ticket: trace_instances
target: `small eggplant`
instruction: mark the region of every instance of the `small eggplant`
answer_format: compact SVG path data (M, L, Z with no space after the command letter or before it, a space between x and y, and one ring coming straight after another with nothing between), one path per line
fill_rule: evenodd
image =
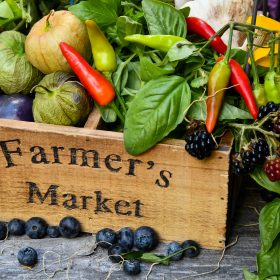
M0 118L19 120L32 122L34 121L33 117L32 108L33 98L30 96L17 94L9 95L0 94Z

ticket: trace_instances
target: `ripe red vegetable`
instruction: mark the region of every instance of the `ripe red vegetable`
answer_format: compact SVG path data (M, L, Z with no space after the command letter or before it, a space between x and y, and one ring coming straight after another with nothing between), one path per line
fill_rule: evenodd
M186 20L188 31L189 31L198 35L207 40L208 40L216 33L214 29L207 23L203 20L196 17L187 17ZM227 47L225 43L222 40L220 36L216 36L212 42L210 44L217 52L221 54L225 54Z
M231 69L231 73L230 82L232 85L236 85L235 90L240 94L255 121L257 118L258 113L258 109L251 85L251 83L246 73L243 69L241 65L235 60L231 58L229 62ZM223 59L223 56L216 60L219 61Z
M101 106L105 106L112 102L115 96L115 92L113 87L111 83L99 72L91 67L83 57L72 47L65 42L61 42L59 45L62 52L67 61L75 74L76 74L80 81L94 100L97 103Z

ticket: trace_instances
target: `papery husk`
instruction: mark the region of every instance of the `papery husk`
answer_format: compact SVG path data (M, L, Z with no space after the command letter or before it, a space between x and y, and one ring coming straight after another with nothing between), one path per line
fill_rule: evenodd
M78 126L83 124L88 116L92 108L92 102L84 88L78 81L74 80L74 76L65 72L60 71L46 75L37 86L34 87L35 93L35 98L33 102L33 114L35 122L71 126Z
M5 31L0 34L0 87L3 92L8 95L13 94L19 93L24 94L29 94L32 87L40 81L42 77L42 73L37 69L27 60L24 47L25 41L26 36L16 31Z

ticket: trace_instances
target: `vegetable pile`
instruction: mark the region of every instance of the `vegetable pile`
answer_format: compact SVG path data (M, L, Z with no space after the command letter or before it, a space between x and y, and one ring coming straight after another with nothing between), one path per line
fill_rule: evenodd
M4 117L54 124L82 126L93 107L99 111L104 122L112 123L115 130L123 132L125 149L130 155L138 155L145 152L167 137L179 138L186 141L185 149L191 155L201 160L211 156L211 152L218 148L219 140L225 132L231 131L235 140L234 151L231 161L231 171L238 175L250 175L259 185L268 190L280 194L280 57L278 53L280 41L279 30L270 30L259 25L231 22L215 32L210 25L196 17L189 17L189 7L177 11L173 4L158 0L139 0L122 1L118 0L78 1L73 5L55 2L36 13L32 9L32 1L6 1L0 1L1 12L4 7L6 21L0 21L0 26L3 31L0 35L0 55L2 62L0 69L0 88L3 94L14 96L7 106L7 97L1 96L0 101L9 110L27 112L22 114L8 112L0 115ZM232 41L235 31L243 32L247 39L247 50L231 49ZM255 57L256 49L264 48L269 50L269 67L259 65ZM268 255L280 245L279 230L273 237L270 246L261 249L260 255ZM256 31L267 32L268 44L261 47L254 42ZM280 274L280 267L267 274L262 274L262 260L258 264L259 279ZM230 33L228 42L224 43L221 37L228 29ZM13 102L17 98L22 98L26 94L26 102ZM32 113L27 98L33 98ZM250 64L251 72L244 71L246 63Z

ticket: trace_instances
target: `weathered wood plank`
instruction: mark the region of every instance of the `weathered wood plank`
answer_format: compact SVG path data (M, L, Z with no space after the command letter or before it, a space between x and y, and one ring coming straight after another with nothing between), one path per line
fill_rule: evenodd
M41 271L43 254L47 251L53 251L61 255L62 260L61 265L62 271L56 274L53 279L60 280L67 279L67 264L71 263L64 260L76 252L86 250L93 242L93 237L89 235L84 236L71 240L61 238L55 239L46 238L39 240L31 240L26 237L10 239L0 244L0 250L4 250L0 257L0 279L13 280L24 279L37 280L48 279L46 275ZM257 226L246 227L246 225L258 222L258 217L254 210L249 207L256 207L259 211L264 204L260 198L258 189L248 189L240 194L239 200L230 233L229 242L235 240L236 236L239 236L238 242L232 247L227 249L219 270L215 273L194 278L184 278L187 279L210 280L238 280L243 279L242 274L242 268L247 267L251 272L255 271L255 260L256 254L259 248L259 232ZM170 279L175 280L193 274L202 273L214 269L221 255L221 250L209 250L203 249L201 254L198 258L192 259L185 259L179 262L174 262L169 266L156 266L148 279L153 280ZM69 279L100 280L106 279L112 265L107 259L106 251L98 248L94 255L87 257L73 257L71 268L68 271ZM37 249L39 254L39 264L32 270L28 270L20 267L16 260L16 256L18 249L24 246L31 246ZM126 277L123 273L115 268L112 273L109 279L120 280L132 279L131 277ZM47 256L46 268L48 273L59 267L50 266L57 256L53 254ZM149 269L149 265L143 265L141 275L133 278L134 279L144 279ZM165 253L166 244L161 243L156 252Z

